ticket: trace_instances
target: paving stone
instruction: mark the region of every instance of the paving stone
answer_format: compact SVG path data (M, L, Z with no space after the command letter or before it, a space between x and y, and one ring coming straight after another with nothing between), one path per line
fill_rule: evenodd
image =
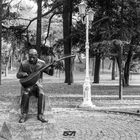
M76 108L52 108L46 109L45 113L45 117L49 120L49 123L41 123L41 122L37 120L36 112L35 111L36 107L35 106L34 110L30 111L28 120L25 123L21 124L18 123L19 116L20 114L19 107L17 107L18 102L14 104L13 103L13 99L10 104L10 102L8 99L8 104L4 103L3 102L4 107L3 111L1 107L0 130L2 130L4 122L5 122L12 136L12 140L70 140L124 140L139 140L140 138L140 119L138 116L134 116L125 114L115 113L106 113L94 110L80 110ZM32 110L36 102L36 101L35 97L32 101L30 108L31 106ZM10 105L14 105L12 106L10 108ZM49 106L49 103L46 105ZM0 138L0 140L2 139L4 138Z
M11 140L12 139L12 135L9 128L6 123L7 122L4 122L0 132L0 137L5 138L7 140Z

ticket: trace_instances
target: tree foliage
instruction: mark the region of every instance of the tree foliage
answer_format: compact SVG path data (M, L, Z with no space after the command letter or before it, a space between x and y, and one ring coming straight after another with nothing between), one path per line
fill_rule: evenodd
M123 47L124 57L127 62L129 56L131 56L130 52L136 54L137 52L137 46L139 45L140 27L139 25L140 17L139 3L135 0L86 0L87 8L91 8L96 12L94 17L94 21L91 23L91 27L89 31L90 57L94 57L99 53L101 58L107 57L111 57L110 54L118 52L116 46L115 48L112 42L115 40L121 40L122 42L126 42ZM80 52L85 53L85 37L86 39L85 30L85 25L83 25L81 21L78 17L78 5L82 0L74 0L72 3L72 16L73 20L71 27L71 32L64 40L61 29L55 28L58 26L62 26L62 17L64 0L43 0L42 7L42 18L45 19L44 26L44 31L42 35L42 43L45 45L48 40L53 42L50 43L52 47L54 47L56 52L62 52L64 43L65 39L70 38L72 42L72 47ZM19 43L19 40L28 41L26 40L31 40L30 36L36 36L34 29L35 25L34 23L37 19L36 11L33 15L32 13L31 18L25 17L27 11L29 11L33 8L27 4L26 6L22 4L23 0L19 1L14 5L11 4L17 0L3 0L3 13L2 17L3 29L3 39L10 41L15 40ZM55 24L59 21L61 24L57 25ZM35 2L37 0L31 0Z

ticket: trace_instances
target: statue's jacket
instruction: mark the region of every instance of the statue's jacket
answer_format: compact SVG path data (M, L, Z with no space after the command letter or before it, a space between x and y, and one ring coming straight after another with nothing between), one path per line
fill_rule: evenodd
M29 63L29 60L25 60L22 62L21 63L19 69L17 73L17 78L19 79L23 78L23 73L27 73L29 75L40 70L42 68L46 66L46 65L45 61L44 61L40 59L38 59L36 64L33 64ZM40 73L40 76L36 84L40 87L42 87L43 72L49 75L53 75L54 71L53 67L50 67L44 70Z

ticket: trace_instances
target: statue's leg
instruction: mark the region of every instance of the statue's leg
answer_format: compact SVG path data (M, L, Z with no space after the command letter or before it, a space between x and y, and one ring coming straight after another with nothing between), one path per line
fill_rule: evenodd
M38 103L38 115L37 116L38 120L40 120L42 122L47 122L49 121L45 120L43 114L44 116L45 104L45 96L42 88L38 87L37 91Z
M21 117L19 121L19 123L22 123L26 121L27 120L27 116L29 107L29 95L30 89L22 89L23 91L22 90L23 95L22 93L21 106Z

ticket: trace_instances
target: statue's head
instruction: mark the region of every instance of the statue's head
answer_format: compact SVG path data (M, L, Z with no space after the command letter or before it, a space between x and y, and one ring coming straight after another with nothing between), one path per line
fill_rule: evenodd
M30 49L29 52L29 63L34 64L38 63L37 62L38 56L37 50L35 49Z

